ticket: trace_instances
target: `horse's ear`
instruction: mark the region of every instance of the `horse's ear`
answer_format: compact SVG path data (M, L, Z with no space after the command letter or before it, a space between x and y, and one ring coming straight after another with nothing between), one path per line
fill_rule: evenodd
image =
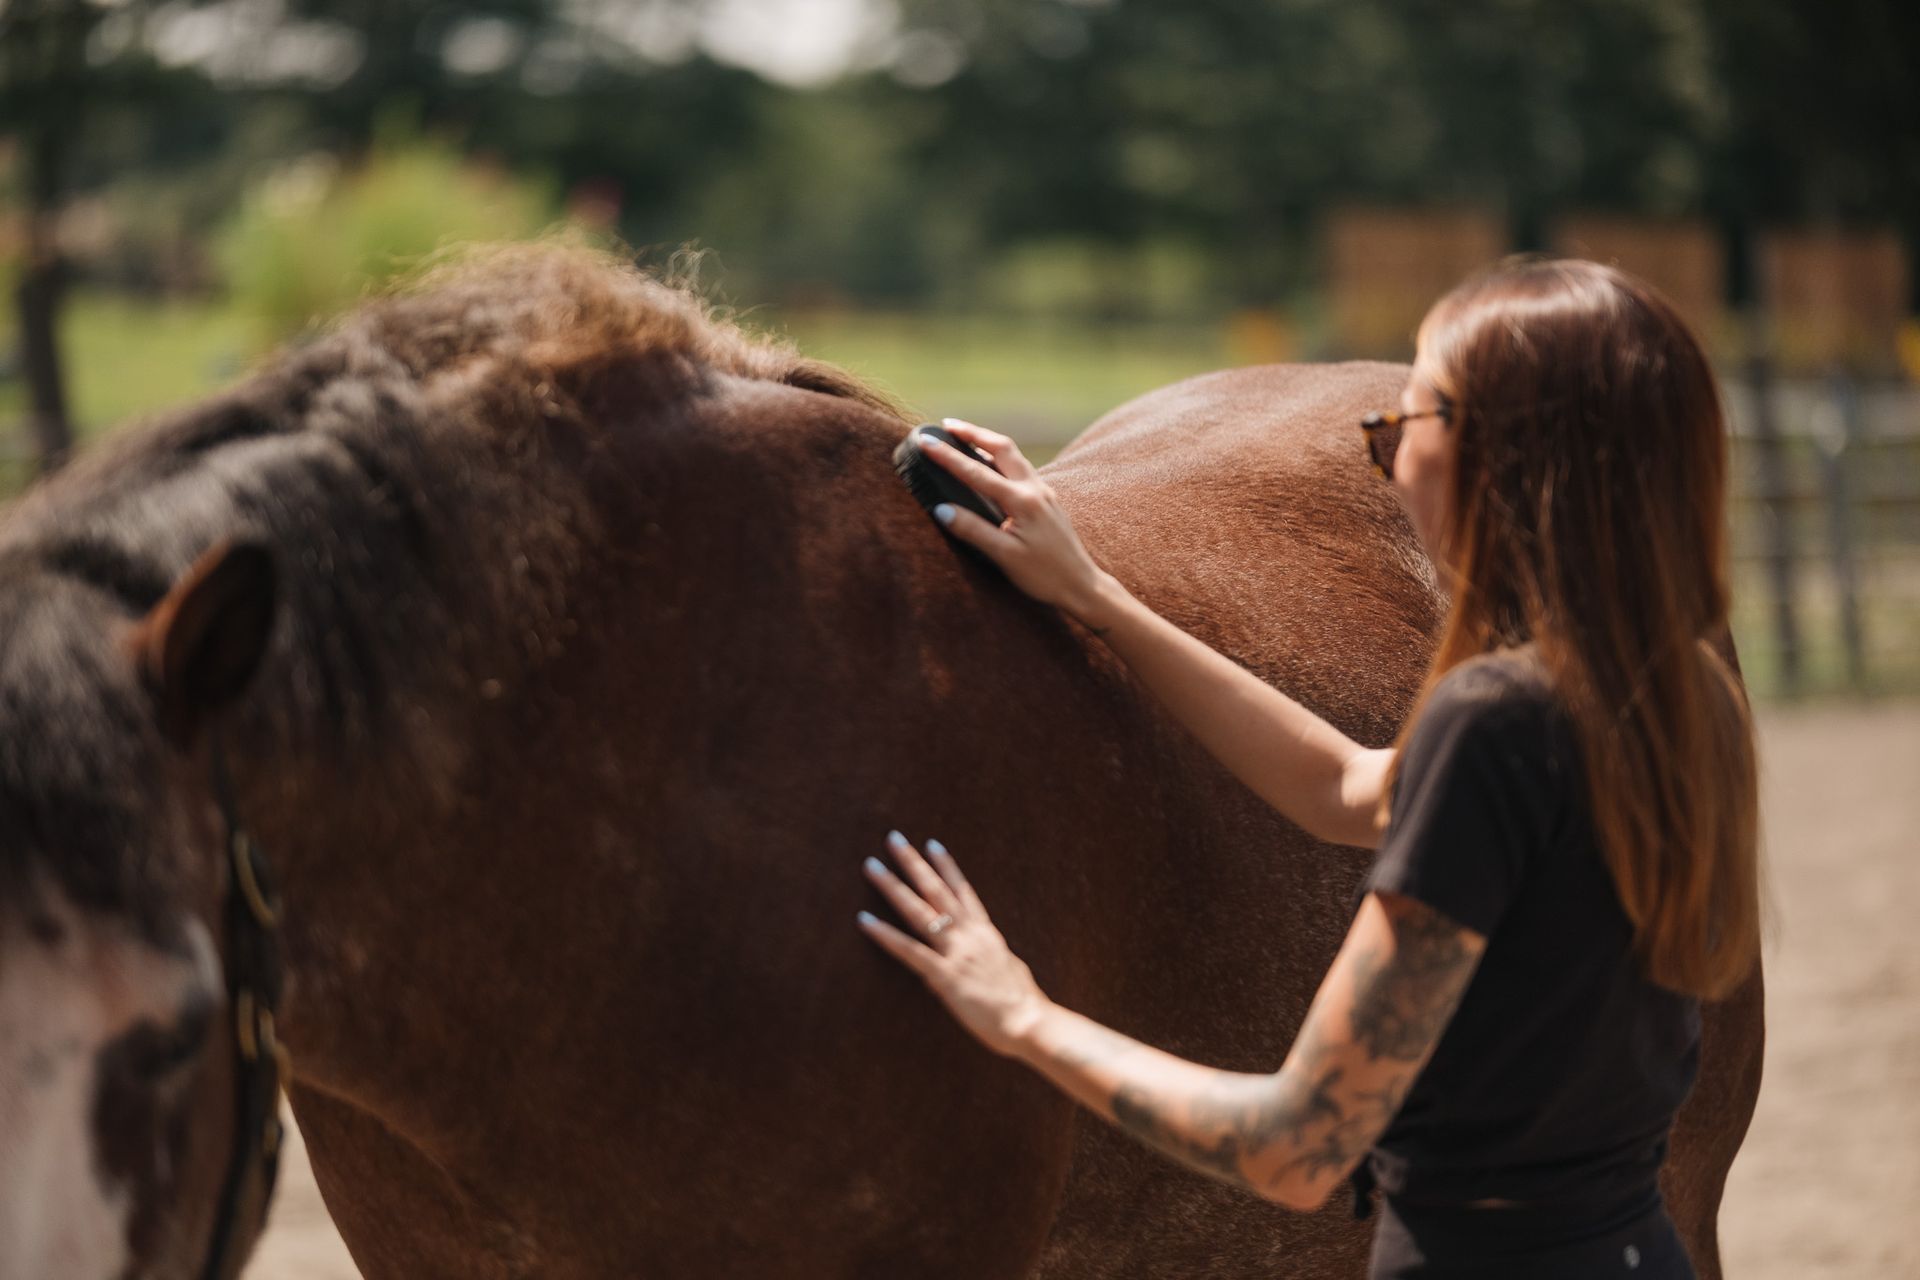
M222 542L200 557L135 627L131 644L142 678L156 698L162 729L178 744L190 741L210 714L238 697L258 668L270 638L275 614L276 583L273 557L261 544Z

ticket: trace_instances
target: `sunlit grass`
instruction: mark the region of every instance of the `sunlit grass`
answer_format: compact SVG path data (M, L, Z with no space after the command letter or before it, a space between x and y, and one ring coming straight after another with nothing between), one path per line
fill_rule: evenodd
M969 317L833 313L786 316L762 307L742 317L748 328L791 336L807 354L836 363L883 388L925 417L959 416L995 425L1039 446L1061 444L1104 412L1141 392L1236 362L1218 326L1100 328L1057 322ZM199 397L238 377L252 357L252 336L244 320L219 303L180 301L152 303L84 293L73 298L64 313L62 332L75 418L84 438L143 414ZM0 385L0 415L17 420L23 401L17 380ZM0 327L0 343L11 343L11 331Z
M894 315L802 315L784 319L769 311L749 315L747 323L789 333L808 354L837 363L892 392L924 419L955 416L990 425L1035 446L1059 446L1108 410L1148 390L1236 363L1219 326L1106 328L1030 319Z
M72 298L62 314L61 335L72 415L83 440L150 412L188 402L235 378L242 370L246 328L238 316L223 306L193 301L152 302L83 292ZM0 383L0 416L18 422L24 407L24 391L16 377ZM13 314L7 311L0 341L8 349L14 347Z

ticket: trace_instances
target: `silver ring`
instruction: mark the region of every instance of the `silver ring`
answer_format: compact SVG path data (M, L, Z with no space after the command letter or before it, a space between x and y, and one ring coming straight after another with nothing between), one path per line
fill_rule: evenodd
M927 924L925 931L930 937L936 935L954 923L954 917L950 914L943 913L932 920Z

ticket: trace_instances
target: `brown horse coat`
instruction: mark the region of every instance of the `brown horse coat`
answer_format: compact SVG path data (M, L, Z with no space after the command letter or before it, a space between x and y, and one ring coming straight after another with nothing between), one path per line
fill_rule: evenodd
M1357 1276L1368 1233L1340 1204L1304 1218L1209 1182L1115 1135L1023 1069L985 1054L851 923L873 901L856 868L889 827L945 840L1052 996L1152 1043L1227 1068L1276 1067L1346 927L1366 853L1313 842L1234 781L1172 724L1099 643L939 533L892 474L887 457L905 422L844 377L710 323L682 297L572 254L512 257L368 313L234 393L89 459L14 514L0 543L28 551L89 539L142 601L222 537L264 540L280 556L284 620L233 728L241 806L284 878L291 983L284 1027L298 1064L293 1099L329 1209L367 1277ZM1403 368L1351 365L1240 370L1179 384L1110 414L1044 469L1097 556L1153 607L1371 744L1389 742L1421 676L1441 605L1392 496L1363 466L1353 422L1398 392ZM1711 1016L1701 1081L1677 1131L1668 1189L1706 1276L1719 1190L1758 1088L1758 983Z

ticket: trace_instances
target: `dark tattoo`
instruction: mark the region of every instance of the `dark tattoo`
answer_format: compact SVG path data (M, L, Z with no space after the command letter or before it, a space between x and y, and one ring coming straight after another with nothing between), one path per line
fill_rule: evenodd
M1478 959L1461 941L1459 927L1418 903L1409 903L1394 924L1395 947L1389 959L1373 949L1356 956L1355 998L1351 1013L1354 1038L1376 1058L1400 1062L1418 1061L1427 1053L1450 1017Z
M1224 1072L1213 1073L1214 1081L1203 1098L1167 1099L1149 1086L1121 1084L1110 1100L1115 1125L1149 1145L1199 1171L1245 1187L1249 1184L1240 1169L1240 1158L1275 1124L1284 1120L1282 1104L1272 1087L1273 1077ZM1097 1045L1079 1045L1061 1050L1056 1056L1063 1063L1083 1068L1108 1066L1137 1047L1113 1032L1114 1041ZM1330 1097L1325 1104L1338 1112Z
M1368 1111L1340 1101L1338 1090L1346 1072L1334 1065L1316 1073L1310 1083L1297 1084L1282 1094L1291 1102L1292 1122L1277 1134L1280 1141L1294 1147L1294 1154L1265 1178L1269 1190L1282 1184L1290 1176L1297 1174L1310 1182L1328 1173L1339 1176L1371 1145L1373 1133L1367 1126Z
M1124 1086L1116 1092L1112 1104L1117 1126L1195 1169L1245 1185L1240 1163L1250 1144L1258 1141L1275 1123L1284 1123L1285 1117L1277 1114L1278 1100L1259 1078L1253 1089L1246 1089L1240 1080L1229 1078L1211 1089L1208 1095L1183 1107L1185 1125L1173 1125L1164 1101L1147 1089Z
M1376 1094L1341 1101L1344 1072L1340 1066L1317 1064L1312 1071L1275 1077L1223 1073L1201 1098L1172 1101L1138 1087L1121 1087L1112 1101L1117 1126L1194 1169L1248 1189L1260 1189L1244 1165L1245 1158L1278 1146L1293 1150L1278 1168L1260 1176L1269 1189L1296 1175L1310 1180L1343 1172L1365 1152L1391 1112L1380 1114Z

